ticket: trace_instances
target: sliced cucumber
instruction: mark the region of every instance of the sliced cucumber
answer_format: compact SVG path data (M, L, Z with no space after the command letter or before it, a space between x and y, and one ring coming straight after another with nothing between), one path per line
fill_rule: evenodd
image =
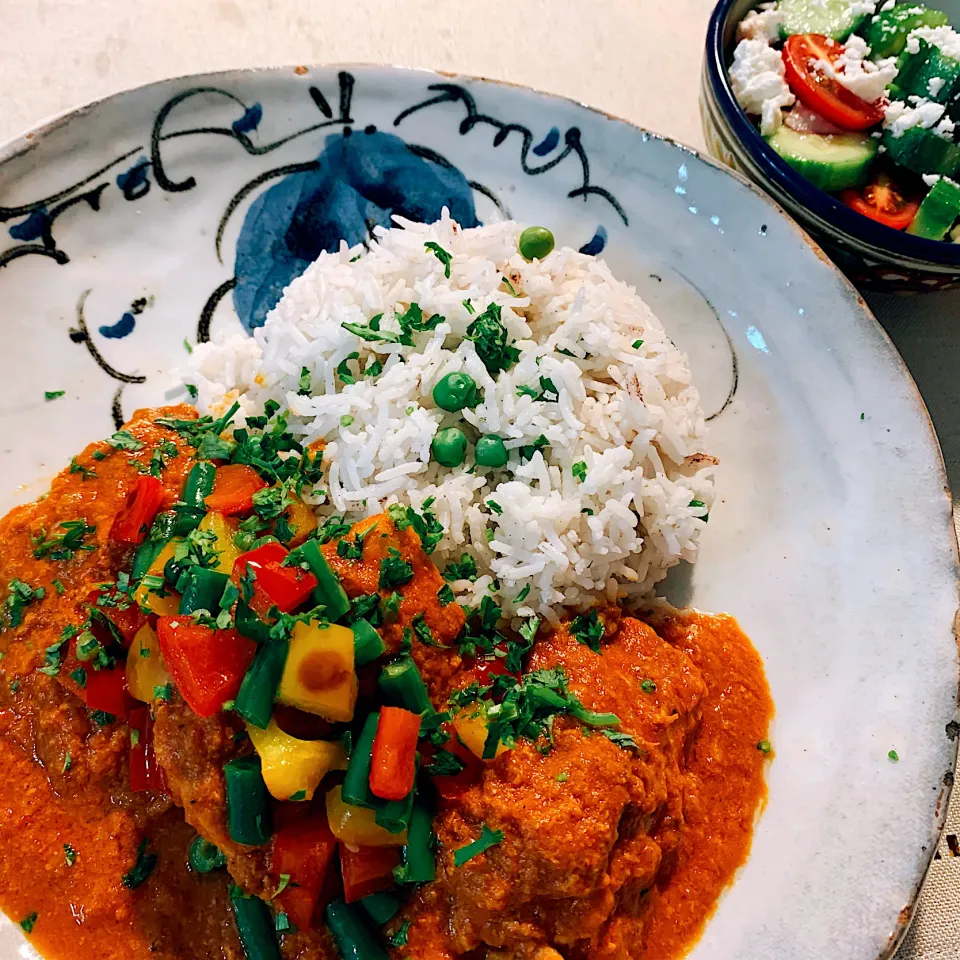
M872 56L877 59L900 55L905 47L909 33L920 26L935 27L949 24L949 19L946 13L938 10L927 9L922 4L909 2L899 4L872 17L865 31L865 40L871 48Z
M783 39L796 34L822 34L840 41L844 40L865 21L867 14L854 12L851 0L780 0L778 9L783 17L780 28L780 34Z
M960 215L960 186L950 179L942 178L933 185L922 202L914 219L907 229L907 233L933 240L942 240Z
M905 131L898 137L894 137L890 131L884 131L882 142L886 149L887 156L895 163L918 174L938 174L952 178L960 167L960 145L938 135L931 129L913 127Z
M960 61L946 55L938 48L921 39L919 52L905 55L896 79L896 86L901 93L902 99L915 95L928 100L945 104L953 100L960 89Z
M865 180L872 162L877 152L877 141L868 135L852 133L830 135L800 134L783 125L778 131L767 139L770 146L795 170L815 185L828 192L835 192L862 184Z

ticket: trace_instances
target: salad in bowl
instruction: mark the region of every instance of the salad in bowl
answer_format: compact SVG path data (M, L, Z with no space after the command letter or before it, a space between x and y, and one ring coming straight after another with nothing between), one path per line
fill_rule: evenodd
M728 70L731 89L744 113L754 122L767 144L797 173L856 212L886 226L927 240L960 242L960 38L943 11L918 3L875 3L870 0L777 0L750 11L737 25L737 40Z

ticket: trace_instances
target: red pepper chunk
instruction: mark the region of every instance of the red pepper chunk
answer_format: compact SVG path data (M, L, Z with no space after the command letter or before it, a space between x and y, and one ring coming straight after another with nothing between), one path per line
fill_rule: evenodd
M305 603L310 597L317 585L317 580L312 574L298 566L283 566L283 562L289 555L289 551L279 543L269 542L237 558L234 565L234 579L238 582L247 574L248 568L254 572L253 595L250 606L261 616L266 616L271 608L277 606L281 612L288 613Z
M341 872L343 878L344 896L345 903L353 903L371 894L391 888L395 882L392 870L400 864L400 848L388 846L364 847L352 850L341 842L339 848Z
M215 474L213 490L204 500L208 510L231 516L249 512L253 505L253 494L267 486L252 467L242 464L228 464L218 468Z
M164 772L157 762L153 747L153 724L148 707L144 706L129 710L129 724L131 737L129 762L131 791L138 792L150 790L166 795L168 791Z
M111 536L114 541L132 545L139 545L143 540L164 499L164 489L160 480L150 475L141 475L129 495L124 507L115 519L111 531Z
M126 595L113 589L105 589L97 588L88 595L88 603L110 621L123 638L124 645L128 648L139 629L146 623L147 619L136 602ZM95 619L92 632L104 645L108 645L113 638L101 636L100 625ZM105 600L109 602L97 602Z
M330 829L325 814L321 813L278 826L272 838L270 856L270 873L275 879L289 875L289 884L275 899L276 906L288 915L295 926L301 929L309 929L321 897L337 843Z
M189 616L167 616L158 618L157 627L158 639L163 659L182 697L195 713L202 717L212 716L220 710L225 702L236 697L245 674L254 656L255 644L233 630L219 630L195 623Z
M112 668L96 670L88 665L86 685L84 691L86 704L89 709L103 711L123 719L127 718L129 710L125 665L119 664Z
M400 800L407 796L413 787L416 773L416 753L421 721L419 714L403 709L384 705L381 712L373 745L370 778L370 790L379 798L389 800Z

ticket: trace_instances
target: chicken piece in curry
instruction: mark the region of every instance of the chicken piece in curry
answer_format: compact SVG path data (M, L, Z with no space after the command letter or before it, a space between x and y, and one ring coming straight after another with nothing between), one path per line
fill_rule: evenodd
M443 530L432 512L396 506L352 524L334 515L319 521L301 494L323 484L322 450L302 450L278 419L254 418L239 432L183 406L138 412L122 430L76 456L39 501L13 510L2 522L0 637L0 906L52 960L219 957L228 960L403 960L609 960L677 957L692 945L747 852L764 788L772 705L759 657L731 617L672 612L640 620L608 605L567 617L553 627L532 617L513 631L490 596L471 610L459 605L451 585L472 575L464 562L439 571L431 556Z

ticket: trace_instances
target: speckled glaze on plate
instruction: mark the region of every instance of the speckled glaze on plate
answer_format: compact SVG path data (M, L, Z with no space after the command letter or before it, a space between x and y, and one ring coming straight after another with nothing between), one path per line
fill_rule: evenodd
M181 398L170 372L186 359L184 343L257 326L288 280L324 247L361 239L393 211L433 219L445 203L466 223L508 217L551 226L560 243L600 253L649 300L678 344L689 352L712 424L711 448L721 459L719 494L696 569L675 571L666 587L671 600L736 615L764 658L777 710L767 806L758 823L751 855L691 956L713 960L870 960L890 953L907 923L941 824L956 756L944 726L956 716L958 663L952 624L958 601L956 545L940 453L922 402L901 360L852 288L779 208L745 181L681 146L567 101L486 81L377 67L242 71L179 79L126 93L70 114L0 149L0 312L5 347L0 355L1 508L37 495L73 453L141 406ZM26 956L16 924L0 928L0 959Z

